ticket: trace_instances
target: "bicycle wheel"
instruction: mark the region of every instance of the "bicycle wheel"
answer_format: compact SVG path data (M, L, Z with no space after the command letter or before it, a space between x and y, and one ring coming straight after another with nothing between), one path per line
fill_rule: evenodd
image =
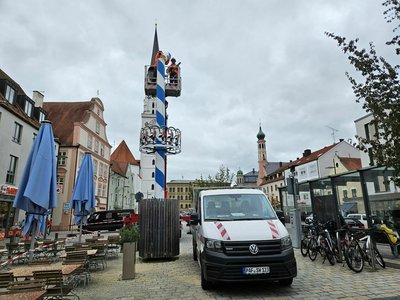
M335 265L336 261L335 257L333 253L329 247L327 246L326 245L323 249L324 253L325 251L325 256L328 260L331 265Z
M301 244L301 253L303 257L306 257L308 255L309 247L309 241L311 241L307 238L303 238L305 239L302 239Z
M357 273L361 272L363 270L364 266L364 261L361 248L357 242L350 242L352 243L348 246L344 248L345 253L345 259L346 263L350 269Z
M375 259L382 268L385 268L386 266L385 262L384 262L383 258L380 253L376 247L377 246L374 246L375 258Z
M318 251L317 239L318 238L314 237L309 241L308 253L308 257L309 255L310 260L315 261L316 257L317 257Z

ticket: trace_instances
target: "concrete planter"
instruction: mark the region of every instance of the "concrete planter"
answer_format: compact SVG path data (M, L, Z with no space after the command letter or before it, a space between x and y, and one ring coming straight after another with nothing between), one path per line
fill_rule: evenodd
M135 272L136 254L137 244L136 242L133 242L129 243L124 243L123 246L123 257L122 276L122 280L134 279L135 277Z

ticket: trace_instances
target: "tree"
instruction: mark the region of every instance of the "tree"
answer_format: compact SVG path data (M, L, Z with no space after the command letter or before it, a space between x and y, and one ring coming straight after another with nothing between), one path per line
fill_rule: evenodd
M213 187L226 186L230 186L232 182L234 174L231 174L229 168L224 166L225 165L221 165L218 171L214 176L208 175L207 179L204 179L201 175L200 179L195 179L193 185L199 187Z
M372 123L377 129L375 135L368 140L357 136L359 143L359 148L366 152L369 148L377 165L393 168L395 176L391 179L398 185L400 185L400 104L399 65L391 65L388 60L378 55L372 42L369 43L369 49L359 49L357 39L347 41L345 37L340 36L333 33L326 32L325 34L337 41L338 45L347 56L350 62L358 73L362 75L362 79L357 80L346 71L346 75L350 82L357 98L355 102L362 102L362 106L368 113L372 113L373 119ZM400 28L400 0L387 0L382 3L386 8L384 15L388 23L395 23L394 33ZM395 48L395 54L400 56L400 39L399 35L395 35L391 41L386 42L387 46Z

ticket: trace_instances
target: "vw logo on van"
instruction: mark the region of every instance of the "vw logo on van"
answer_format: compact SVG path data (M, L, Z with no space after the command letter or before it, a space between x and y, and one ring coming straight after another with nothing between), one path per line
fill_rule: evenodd
M252 244L249 246L249 250L251 254L255 255L257 254L259 250L256 244Z

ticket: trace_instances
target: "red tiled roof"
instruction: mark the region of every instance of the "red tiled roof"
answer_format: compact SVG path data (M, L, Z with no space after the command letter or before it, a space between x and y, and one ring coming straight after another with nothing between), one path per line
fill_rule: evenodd
M124 140L123 140L114 151L111 155L110 160L113 162L128 162L132 165L139 165L139 161L135 159L135 158Z
M53 122L53 127L54 133L59 139L61 145L64 146L72 145L73 140L74 122L82 122L86 121L89 116L89 111L93 106L95 102L89 101L85 101L83 102L44 102L43 107L48 113L48 119Z
M361 159L359 158L343 157L339 157L339 159L345 168L349 171L360 169L361 169Z
M129 164L128 162L125 162L111 161L111 170L116 173L122 176L126 176L127 169Z

